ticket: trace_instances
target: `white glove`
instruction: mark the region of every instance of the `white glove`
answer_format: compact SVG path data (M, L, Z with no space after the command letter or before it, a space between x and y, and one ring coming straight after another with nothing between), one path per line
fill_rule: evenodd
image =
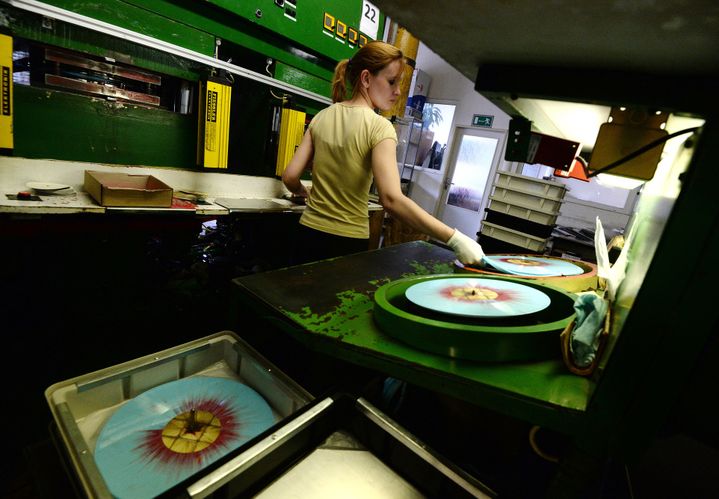
M484 256L484 253L480 245L474 240L470 238L455 228L455 231L448 241L447 244L455 253L458 259L464 264L481 264Z

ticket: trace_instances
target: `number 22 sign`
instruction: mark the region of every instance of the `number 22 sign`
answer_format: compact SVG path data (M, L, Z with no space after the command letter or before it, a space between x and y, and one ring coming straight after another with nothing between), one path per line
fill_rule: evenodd
M361 31L373 39L377 39L377 34L380 18L380 10L374 5L367 1L363 1L361 18L359 27Z

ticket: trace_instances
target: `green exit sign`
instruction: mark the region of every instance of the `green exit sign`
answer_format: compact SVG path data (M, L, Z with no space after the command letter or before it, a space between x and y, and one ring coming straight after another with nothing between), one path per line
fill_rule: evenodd
M487 127L491 128L492 126L494 116L487 115L483 115L475 114L472 119L472 126Z

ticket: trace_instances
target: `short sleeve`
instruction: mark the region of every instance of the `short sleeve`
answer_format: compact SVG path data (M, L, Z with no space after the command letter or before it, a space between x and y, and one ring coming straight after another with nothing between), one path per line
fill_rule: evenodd
M317 121L319 117L323 110L322 110L316 114L310 121L310 122L307 127L307 131L312 131L315 127Z
M395 128L389 120L379 115L375 115L370 142L371 148L373 148L382 141L389 138L397 142L397 136Z

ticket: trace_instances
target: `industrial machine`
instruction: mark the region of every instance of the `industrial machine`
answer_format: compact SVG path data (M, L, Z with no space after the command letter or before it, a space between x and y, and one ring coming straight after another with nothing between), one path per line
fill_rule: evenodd
M377 4L476 84L474 88L511 116L541 125L543 119L525 103L534 99L600 104L618 109L642 110L645 116L692 116L705 121L700 129L683 130L679 156L662 181L646 183L633 223L636 236L628 250L629 264L615 301L609 346L592 381L581 423L570 432L575 446L562 463L551 497L577 497L580 488L595 479L606 455L623 463L634 463L660 431L688 433L715 444L716 397L697 396L710 388L702 376L716 360L716 307L705 291L718 275L712 256L719 246L716 230L719 208L714 199L714 171L719 115L714 89L719 70L715 54L719 47L716 29L704 25L702 19L708 10L716 10L708 2L694 1L689 9L658 11L653 8L615 11L589 2L573 2L571 9L555 9L550 17L543 14L544 6L525 2L520 6L491 2L478 6L472 16L467 15L465 2L453 1L443 4L443 16L439 19L429 1L413 5L411 13L390 0ZM652 169L641 167L619 173L636 178L658 178L653 169L664 134L648 120L625 132L646 138L618 154L599 148L613 133L611 125L601 132L591 157L595 171L621 158L643 160L654 154ZM664 16L689 14L682 18L688 31L667 29ZM419 23L412 20L432 18L433 23Z
M716 33L685 34L680 19L656 19L662 12L642 17L641 7L623 13L632 29L610 36L621 25L596 2L583 1L547 17L538 2L484 2L469 14L466 1L445 1L439 16L435 2L414 2L409 12L393 1L365 2L278 1L255 4L225 0L203 2L123 0L100 2L2 0L2 67L8 67L6 45L12 40L13 86L7 86L3 70L1 149L22 157L184 168L219 168L229 173L276 176L293 145L279 147L282 108L302 108L309 116L328 104L329 83L335 63L371 39L383 38L387 12L475 83L475 89L525 125L536 120L517 103L519 98L540 98L642 108L671 116L691 115L705 121L701 129L688 132L676 162L642 196L624 280L616 291L607 347L595 372L589 377L570 374L558 359L490 364L438 354L445 344L429 352L392 339L378 330L372 314L374 293L387 279L400 281L410 274L449 274L447 251L425 243L354 256L304 268L259 274L238 281L238 286L266 307L274 325L322 352L402 378L502 414L566 434L573 444L561 463L552 492L555 497L577 497L608 456L625 463L635 458L672 416L683 429L712 432L714 413L699 409L711 378L705 375L717 342L712 336L719 317L706 283L716 282L719 210L713 186L719 116L714 90L718 70ZM147 381L146 369L162 371L189 362L195 351L169 351L169 365L149 359L137 371L109 370L106 378L87 378L67 389L81 391L75 399L52 405L83 480L91 481L92 466L84 467L83 438L71 439L81 416L106 407L82 397L108 389L117 404L142 391L135 383ZM219 75L227 91L220 139L206 125L217 109L201 84ZM541 322L555 333L566 325L571 312L565 291L551 290L558 303ZM708 29L701 17L712 7L698 2L682 11L690 26ZM561 142L562 160L552 165L562 172L571 168L577 147ZM359 403L361 421L378 419L370 406ZM218 160L198 160L197 149L218 152ZM652 169L624 172L642 179L655 176ZM221 356L236 361L238 349L223 346ZM652 34L647 45L635 42L643 29ZM596 156L596 170L617 158ZM389 306L404 290L389 289ZM530 127L526 145L543 132ZM291 134L297 137L302 120L296 118ZM381 416L383 434L395 431ZM574 22L575 13L583 13L584 23Z
M13 19L8 27L14 59L14 154L31 158L51 158L121 164L222 169L230 173L275 176L278 143L273 138L273 106L300 106L311 115L328 104L329 84L336 61L350 56L361 46L384 35L385 16L369 2L351 1L329 6L319 1L276 1L265 6L225 1L201 2L152 2L117 0L100 6L89 2L6 0L0 6L7 19ZM53 100L52 107L41 104L43 95ZM206 92L204 86L219 86L220 92ZM11 128L3 124L6 136Z

